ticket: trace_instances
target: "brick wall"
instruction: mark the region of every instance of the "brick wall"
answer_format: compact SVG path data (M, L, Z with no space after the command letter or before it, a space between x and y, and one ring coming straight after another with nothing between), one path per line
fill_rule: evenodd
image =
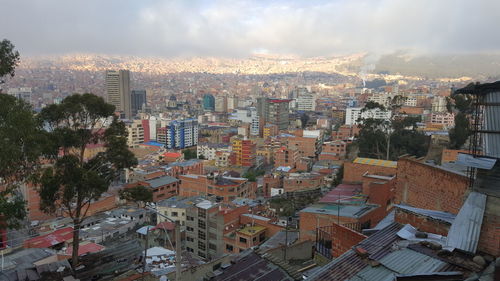
M364 235L348 228L337 224L333 224L332 233L332 257L338 257L366 238L367 236Z
M354 218L344 217L340 217L339 221L336 215L323 214L313 213L309 213L303 212L299 213L300 219L299 225L300 233L300 240L315 240L316 236L316 227L330 226L333 224L337 224L340 220L340 224L355 223L364 223L370 220L372 226L376 224L371 220L371 216L375 213L372 211L367 214L363 217L358 220Z
M500 256L500 198L491 196L488 196L480 234L478 247L478 251L481 251L487 253L496 257Z
M344 162L344 174L343 181L348 182L361 182L363 174L367 172L370 174L384 175L388 176L389 175L396 175L396 168L387 167L372 165L356 163L348 162Z
M469 151L467 150L458 150L448 149L444 149L442 152L441 163L454 162L456 161L459 153L469 153Z
M401 224L410 224L420 230L420 231L432 233L447 236L448 232L451 225L448 223L430 218L426 216L413 213L403 209L395 208L395 221Z
M396 186L395 202L399 204L404 203L419 208L449 212L457 215L463 203L468 190L468 180L466 176L457 174L419 162L411 158L400 158L398 164Z

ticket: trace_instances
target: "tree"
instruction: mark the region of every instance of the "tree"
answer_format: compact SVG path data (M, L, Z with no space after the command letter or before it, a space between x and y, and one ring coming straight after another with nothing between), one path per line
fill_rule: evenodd
M91 94L75 94L64 99L61 104L55 104L44 108L40 114L40 120L48 127L50 144L46 157L51 161L51 165L40 169L37 180L41 202L41 210L47 213L54 213L58 210L63 210L73 221L74 228L73 237L73 249L72 264L74 269L78 263L79 233L83 221L86 217L92 201L98 199L108 188L112 181L116 179L121 171L137 164L137 160L127 146L127 133L124 123L120 121L113 114L115 110L114 106L106 103L102 98ZM87 145L102 143L106 150L88 159L85 158Z
M454 149L461 149L471 134L470 121L468 117L472 112L472 102L473 100L471 96L462 94L454 95L450 98L447 99L447 107L448 111L455 114L454 120L455 122L455 126L449 130L449 135L450 141L449 148Z
M197 154L195 150L190 149L186 149L181 152L184 154L184 159L187 160L191 159L195 159L197 158Z
M19 52L14 50L14 46L9 40L5 39L0 42L0 84L5 83L1 78L8 75L12 77L15 75L15 68L19 62Z
M0 94L0 216L2 221L0 228L17 228L26 215L25 203L18 189L19 185L28 181L32 171L39 165L39 158L42 153L44 136L42 132L42 125L36 118L30 105L22 100L6 94ZM1 63L4 64L3 57Z
M132 201L138 204L139 207L142 203L152 202L153 200L153 193L150 188L146 187L142 185L137 186L120 190L119 193L120 199L126 200L128 201Z

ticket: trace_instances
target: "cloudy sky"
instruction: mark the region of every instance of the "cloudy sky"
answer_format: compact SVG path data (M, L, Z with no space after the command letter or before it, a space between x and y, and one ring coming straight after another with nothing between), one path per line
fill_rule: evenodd
M301 56L324 56L362 52L389 53L398 50L410 50L416 53L479 53L500 51L500 0L359 0L247 1L225 0L218 1L188 0L140 0L0 0L0 39L5 38L11 40L23 55L79 53L93 53L175 57L180 56L204 56L245 57L255 53L290 54Z

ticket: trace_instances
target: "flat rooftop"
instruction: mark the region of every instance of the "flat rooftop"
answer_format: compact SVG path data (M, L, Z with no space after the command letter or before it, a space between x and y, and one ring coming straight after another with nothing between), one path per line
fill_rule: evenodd
M260 232L266 230L266 227L255 225L257 226L248 226L242 229L238 230L238 232L243 234L251 236Z
M359 218L365 215L376 208L378 207L375 205L362 204L360 205L353 205L331 204L315 204L300 211L299 213L310 213L323 214L335 216L339 215L341 217Z

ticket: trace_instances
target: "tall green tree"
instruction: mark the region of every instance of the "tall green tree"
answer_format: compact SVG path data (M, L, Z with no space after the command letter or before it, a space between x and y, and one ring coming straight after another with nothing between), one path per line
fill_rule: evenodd
M137 164L137 160L127 146L127 133L124 123L120 121L113 114L115 110L114 106L106 103L102 98L92 94L75 94L64 99L61 104L50 105L42 110L40 117L49 131L51 153L47 155L47 159L52 159L52 165L41 169L38 177L39 191L41 202L41 210L47 213L54 213L58 210L63 210L74 221L72 266L76 267L78 263L79 234L82 223L87 216L91 202L98 199L108 188L112 181L116 179L121 171ZM85 152L88 145L102 143L106 149L89 159L85 159Z
M391 118L386 120L369 118L360 119L361 123L361 129L357 141L359 149L359 156L373 158L391 160L396 160L400 155L409 154L419 157L424 156L427 152L429 142L429 138L423 133L417 130L417 123L421 121L419 117L403 116L399 115L397 111L404 102L404 97L400 96L396 96L390 101L390 105L387 108L375 102L368 102L362 110L363 111L378 109L381 110L386 110L391 112Z
M472 112L472 104L473 98L469 95L460 94L458 95L453 95L447 99L447 107L448 111L455 114L454 120L455 126L449 130L449 135L450 141L449 148L454 149L462 149L467 140L472 133L471 131L470 124L469 116Z
M19 53L14 48L14 46L9 40L5 39L0 42L0 85L5 81L2 79L4 76L9 76L13 77L15 73L15 68L18 64L20 59L19 58Z
M20 226L20 222L25 218L26 214L25 202L18 191L19 185L25 182L33 169L39 162L41 138L41 124L36 120L31 106L23 101L8 95L2 94L0 90L0 228L15 228ZM5 76L14 76L14 72L15 68L19 62L19 53L14 50L14 45L8 40L5 39L0 42L0 84L2 83Z
M39 158L42 152L40 144L43 142L42 137L41 123L35 117L30 105L22 100L6 94L0 94L0 216L4 223L0 224L0 228L6 227L11 228L18 227L20 222L26 215L25 203L18 191L19 185L26 182L34 169L39 165Z
M153 193L150 188L146 187L142 185L139 185L134 187L123 189L119 191L119 195L121 199L134 202L139 206L146 203L154 201L153 200Z

